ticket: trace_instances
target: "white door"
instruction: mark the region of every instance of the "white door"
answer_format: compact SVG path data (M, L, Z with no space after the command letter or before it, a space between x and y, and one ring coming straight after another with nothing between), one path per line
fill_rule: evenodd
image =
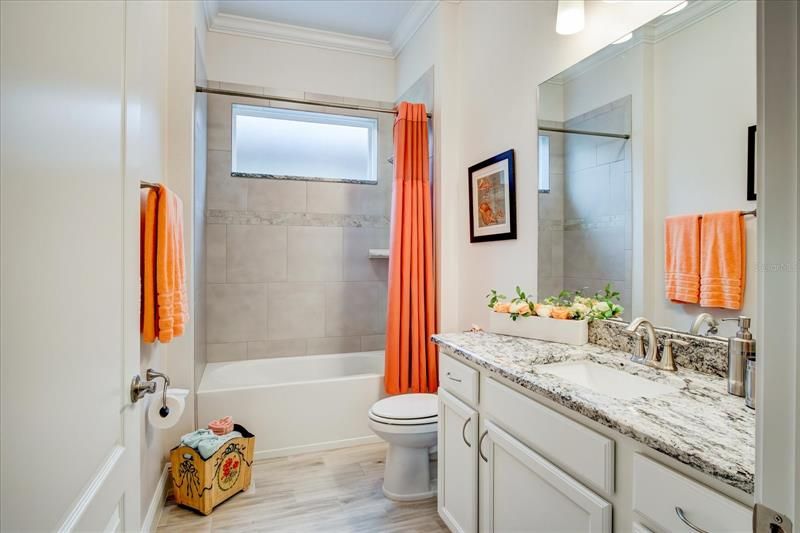
M576 533L580 532L611 533L612 506L538 454L491 422L487 420L485 434L478 446L486 467L482 469L481 486L481 500L482 529L504 533L519 532Z
M800 8L797 2L758 2L758 192L759 270L757 276L759 300L758 344L756 458L755 501L765 505L775 512L760 513L761 517L770 518L779 513L793 521L793 532L800 530L800 365L798 358L800 322L798 237L800 208L798 176L799 128L798 62L800 58ZM760 530L769 530L771 522L777 531L790 531L785 522L770 521L759 525Z
M2 386L2 472L0 528L5 531L94 531L137 530L139 526L139 407L131 405L128 389L131 378L138 370L138 190L133 176L126 178L125 133L126 4L122 2L4 2L0 2L0 240L2 299L0 306Z
M439 405L438 416L438 512L442 519L454 533L472 533L477 531L478 509L478 477L477 468L478 412L440 387L438 391Z

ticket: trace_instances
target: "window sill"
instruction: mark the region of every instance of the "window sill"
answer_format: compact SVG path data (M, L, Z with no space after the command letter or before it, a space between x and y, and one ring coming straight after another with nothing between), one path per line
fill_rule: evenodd
M345 179L318 177L296 176L279 175L267 174L251 173L231 172L231 177L255 179L289 180L292 181L307 181L320 182L339 183L369 185L376 185L378 184L377 180Z

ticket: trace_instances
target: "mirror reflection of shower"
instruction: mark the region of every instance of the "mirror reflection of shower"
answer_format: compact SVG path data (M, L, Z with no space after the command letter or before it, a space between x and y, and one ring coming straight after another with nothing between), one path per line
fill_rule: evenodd
M632 275L632 155L630 138L631 124L631 97L627 96L565 120L539 120L539 244L538 281L539 298L577 289L589 295L602 290L610 282L621 293L620 302L626 310L622 318L630 319ZM540 97L546 98L546 88L542 88Z

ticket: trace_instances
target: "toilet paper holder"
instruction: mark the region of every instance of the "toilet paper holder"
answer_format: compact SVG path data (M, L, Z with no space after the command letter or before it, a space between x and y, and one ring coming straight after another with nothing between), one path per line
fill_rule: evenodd
M160 377L164 380L164 384L162 398L162 409L167 409L166 404L167 390L170 383L170 378L165 374L150 368L145 372L146 381L141 379L138 374L134 376L131 385L130 393L131 397L131 402L135 403L147 394L152 394L156 392L157 384L155 380Z

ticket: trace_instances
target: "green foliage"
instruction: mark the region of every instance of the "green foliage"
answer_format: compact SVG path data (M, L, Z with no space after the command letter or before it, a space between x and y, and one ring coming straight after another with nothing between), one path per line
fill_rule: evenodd
M507 297L503 294L499 293L494 289L491 289L489 294L486 295L487 298L489 298L488 307L493 309L496 303L504 301Z

